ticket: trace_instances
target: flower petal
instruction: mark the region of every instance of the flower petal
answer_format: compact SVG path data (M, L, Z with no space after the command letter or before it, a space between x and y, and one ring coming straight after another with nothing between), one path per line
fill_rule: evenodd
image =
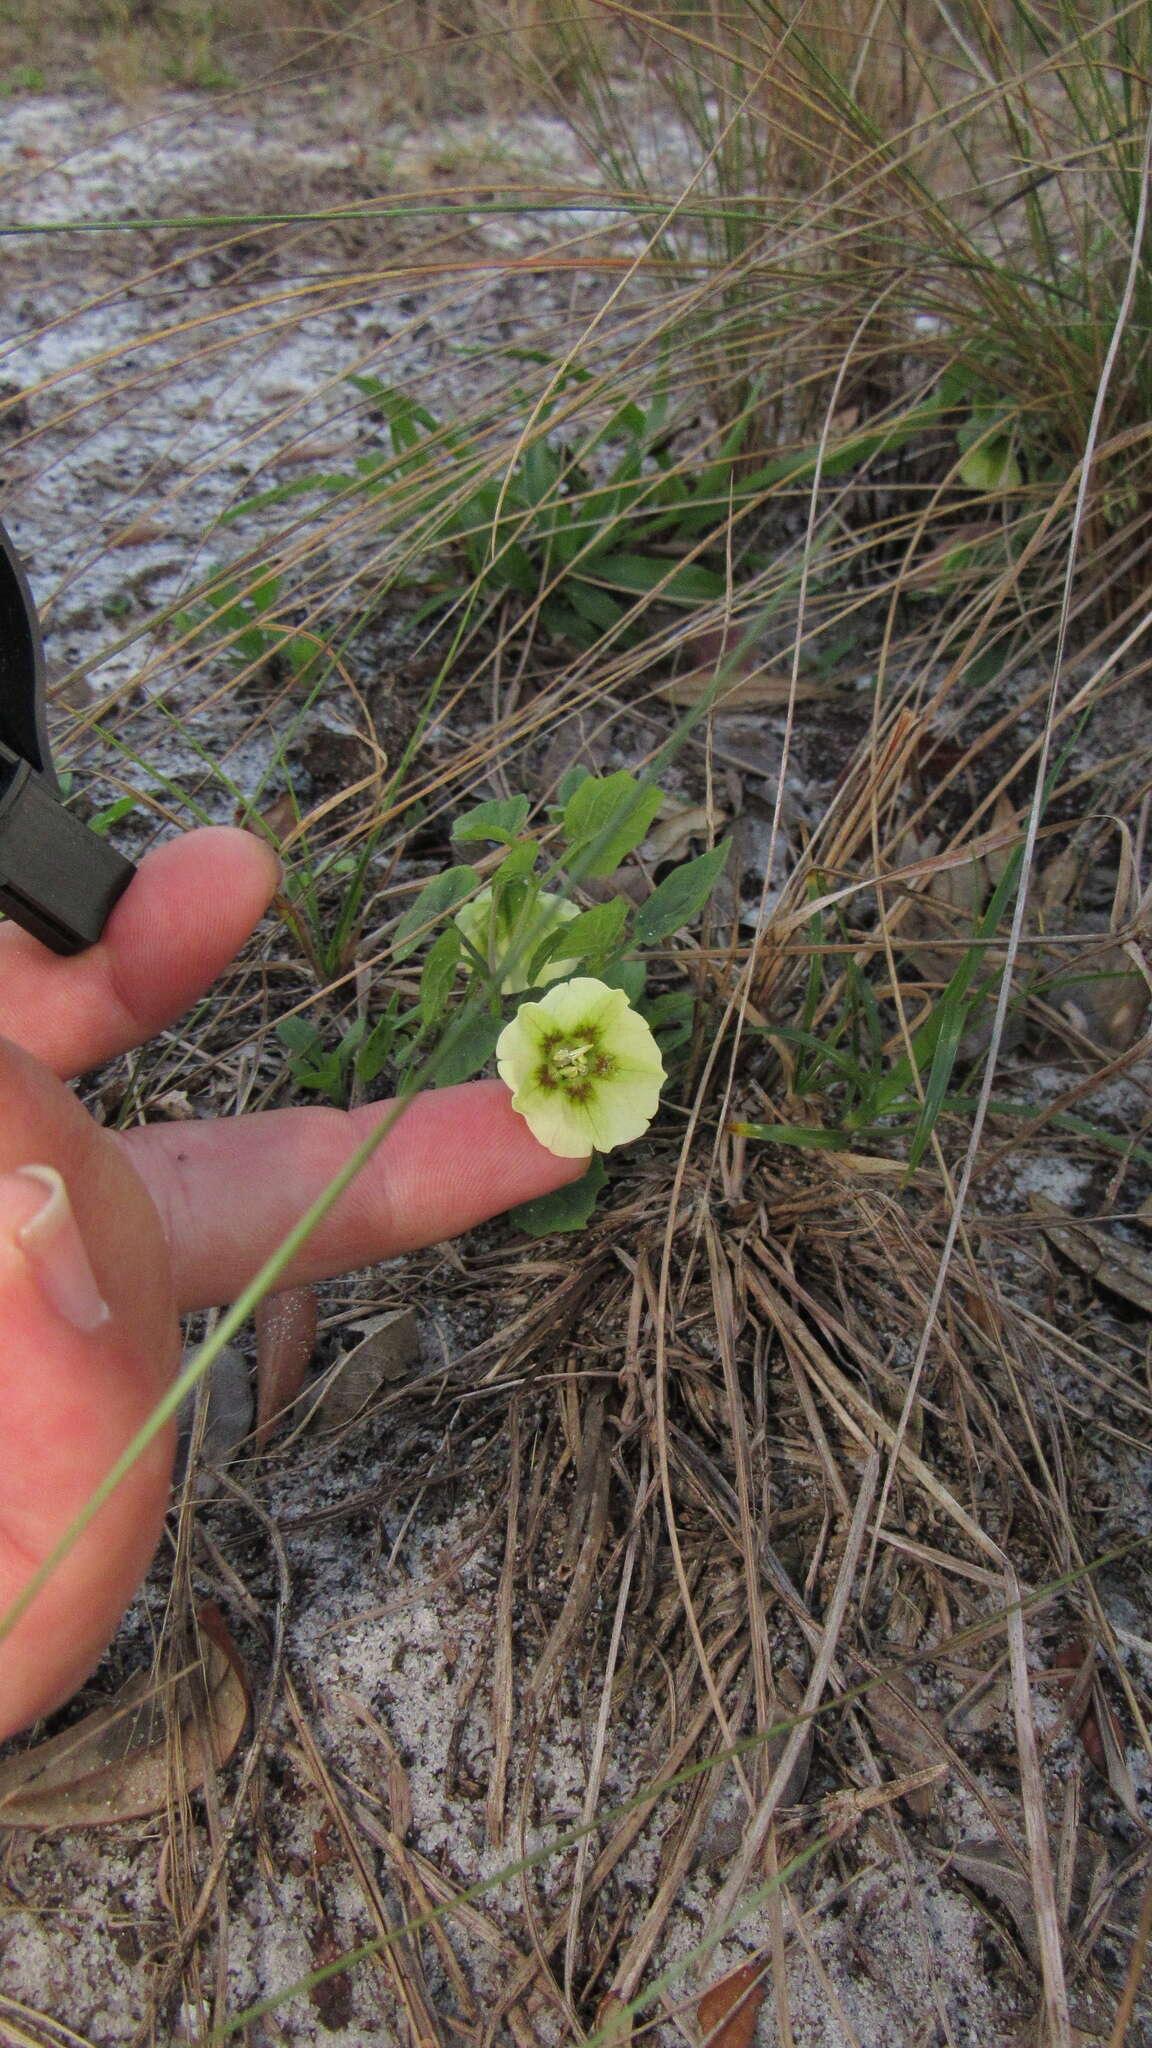
M575 1105L559 1091L549 1094L541 1090L526 1090L512 1096L512 1107L524 1117L536 1139L548 1150L561 1157L588 1157L598 1144L586 1107Z
M496 1047L499 1074L513 1090L513 1105L541 1143L560 1156L584 1157L593 1149L608 1150L641 1136L655 1114L665 1073L659 1049L647 1024L633 1011L624 992L585 975L550 989L538 1002L525 1003L501 1034ZM576 1053L595 1054L609 1069L602 1073L573 1064Z

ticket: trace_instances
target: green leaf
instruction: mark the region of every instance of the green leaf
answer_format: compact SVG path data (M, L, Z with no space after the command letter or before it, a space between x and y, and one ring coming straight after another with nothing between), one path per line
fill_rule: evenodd
M489 841L511 844L521 833L530 811L530 799L527 795L519 794L505 799L495 799L479 804L458 819L451 830L454 840L466 843Z
M599 1156L594 1154L587 1170L581 1178L549 1194L524 1203L510 1211L510 1220L527 1235L538 1238L556 1233L577 1231L585 1228L595 1208L599 1194L608 1177Z
M724 597L726 586L723 574L695 564L676 564L674 560L630 554L598 555L595 562L596 579L612 587L636 595L658 594L665 602L701 605Z
M398 963L409 957L417 948L428 929L443 916L452 911L480 885L480 875L471 866L455 866L434 876L399 921L393 938L393 960Z
M596 434L590 445L594 447L609 441L627 436L639 441L645 435L646 417L641 407L633 401L628 400L623 403L617 411Z
M494 1053L497 1040L503 1028L503 1020L484 1012L453 1026L446 1036L435 1072L434 1083L438 1088L472 1079L488 1062Z
M780 486L794 486L809 481L819 468L822 477L834 477L882 453L892 453L904 448L920 433L939 424L943 407L938 396L880 425L854 434L839 442L816 444L780 457L744 478L740 496L745 499Z
M494 880L493 892L501 925L514 926L522 913L526 910L530 900L538 894L538 890L530 886L527 880L513 871L511 877L499 872Z
M379 1018L359 1047L356 1058L356 1074L359 1081L368 1087L377 1077L389 1059L399 1028L397 995L393 995L384 1014Z
M727 861L732 843L730 837L702 855L679 865L659 884L637 913L633 941L636 946L650 946L660 943L692 920L708 901Z
M324 1093L334 1107L343 1107L345 1093L342 1073L337 1062L329 1058L322 1067L293 1067L293 1080L298 1088Z
M528 503L539 507L555 488L561 475L562 459L546 440L537 437L524 448L521 465L524 493Z
M988 495L1001 495L1019 489L1023 481L1022 470L1009 437L996 437L972 447L964 456L958 470L960 481L966 488Z
M645 1020L656 1035L662 1051L667 1054L678 1049L690 1040L695 1019L696 997L692 990L684 989L667 993L643 1005L642 1012Z
M757 1140L794 1146L803 1149L814 1149L839 1152L851 1150L852 1135L848 1132L818 1127L781 1125L737 1122L727 1127L735 1134Z
M557 927L532 954L529 965L529 981L532 986L540 971L549 960L559 957L584 962L601 958L613 949L620 937L631 906L625 898L618 897L596 906Z
M462 935L454 925L450 925L440 935L431 949L423 969L420 986L420 1008L425 1026L436 1024L442 1014L455 977L463 945Z
M335 1057L338 1067L344 1067L352 1057L364 1037L366 1026L366 1018L358 1017L351 1024L342 1037L335 1051Z
M623 616L622 606L605 591L581 578L574 576L565 580L562 586L565 597L579 617L602 632L610 631Z
M557 787L556 797L558 805L564 809L581 785L590 779L591 772L584 764L574 763L565 770Z
M501 590L512 588L530 600L535 598L539 590L541 578L538 569L523 546L497 534L498 547L490 557L489 535L486 531L481 542L469 549L469 557L473 572L485 586Z
M579 648L586 649L592 647L600 636L598 630L580 616L572 606L547 599L542 602L539 609L539 618L542 625L552 638L568 641Z
M637 1006L643 997L646 984L646 966L642 960L626 960L617 962L603 969L600 977L606 986L623 989L633 1007Z
M626 856L644 839L663 801L662 791L654 784L641 784L625 770L604 778L589 776L574 792L565 806L564 827L570 850L572 868L582 876L610 876Z
M321 1034L316 1025L300 1016L291 1016L278 1020L275 1027L277 1036L293 1058L312 1057L320 1051L322 1043Z
M631 908L628 898L615 897L580 914L565 925L554 936L564 942L552 949L568 957L588 958L602 956L611 950L620 938Z
M87 822L90 830L103 835L113 826L136 809L137 797L125 796L115 801L89 818Z
M493 889L499 897L503 885L515 881L520 883L532 875L539 853L539 847L533 839L526 839L513 844L501 859L493 880Z

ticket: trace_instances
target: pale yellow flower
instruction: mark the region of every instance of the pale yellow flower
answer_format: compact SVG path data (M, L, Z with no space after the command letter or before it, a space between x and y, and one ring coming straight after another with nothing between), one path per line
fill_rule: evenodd
M547 961L531 982L527 972L532 956L553 931L579 914L577 905L555 894L539 893L517 917L510 918L505 911L494 912L494 892L490 887L463 905L455 915L456 926L494 970L504 958L512 957L512 965L499 984L503 995L519 994L531 986L543 986L571 974L577 961L552 958Z
M607 1151L643 1135L655 1113L666 1071L651 1029L631 1007L624 992L591 977L578 977L551 989L537 1002L525 1002L498 1038L496 1053L499 1074L513 1091L512 1106L524 1117L538 1141L560 1157L584 1157L594 1150Z

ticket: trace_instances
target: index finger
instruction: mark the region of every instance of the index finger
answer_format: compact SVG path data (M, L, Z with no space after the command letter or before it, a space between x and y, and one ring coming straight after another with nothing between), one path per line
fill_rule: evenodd
M152 1196L168 1241L176 1299L182 1310L233 1301L365 1140L393 1115L398 1105L384 1101L345 1112L318 1106L248 1113L239 1117L136 1126L114 1135ZM539 1144L512 1105L510 1089L493 1078L428 1091L415 1095L363 1168L276 1283L285 1288L354 1269L453 1237L507 1209L561 1188L587 1171L588 1160L556 1156Z
M280 870L272 850L250 833L227 827L206 827L162 845L146 856L128 889L114 909L100 944L70 958L58 957L11 923L0 927L0 1034L24 1047L66 1079L139 1044L185 1011L231 960L252 931L276 889Z

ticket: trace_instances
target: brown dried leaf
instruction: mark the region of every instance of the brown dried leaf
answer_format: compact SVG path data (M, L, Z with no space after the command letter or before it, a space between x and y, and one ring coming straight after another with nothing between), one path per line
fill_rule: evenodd
M284 1290L262 1299L255 1314L257 1377L257 1412L256 1443L263 1449L279 1422L298 1397L315 1350L317 1331L317 1300L314 1286L304 1286Z
M299 822L299 810L292 793L286 792L276 798L260 815L260 823L276 844L285 844L294 834ZM265 832L260 830L254 822L250 810L246 807L242 812L237 812L236 823L264 838Z
M202 1716L186 1713L175 1730L169 1725L176 1698L174 1684L156 1686L146 1674L138 1674L123 1686L112 1702L56 1736L0 1764L0 1824L16 1828L72 1828L108 1825L164 1810L172 1782L172 1743L181 1746L180 1780L187 1790L194 1790L227 1762L239 1741L248 1713L248 1694L239 1655L219 1611L207 1602L198 1615L205 1651L203 1674L207 1708L207 1728Z
M1022 836L1022 829L1017 817L1016 807L1008 795L1002 791L993 809L990 831L981 835L982 840L994 842L987 846L983 859L989 882L993 888L997 887L1007 873L1014 854L1014 838Z
M763 1964L752 1962L743 1965L709 1988L699 2000L698 2018L709 2048L749 2048L754 2038L758 2015L765 1993Z
M834 684L799 680L794 687L788 672L766 670L754 664L744 672L723 681L716 693L713 708L723 711L746 708L785 706L790 700L800 703L829 698L836 694ZM717 685L717 666L707 665L687 672L660 686L658 694L668 703L679 706L693 706L704 700Z
M1095 1767L1106 1779L1112 1792L1137 1828L1143 1831L1147 1827L1128 1763L1123 1731L1098 1679L1093 1684L1091 1708L1080 1728L1081 1738Z
M803 1711L804 1689L788 1666L782 1666L776 1675L777 1713L783 1725L767 1737L763 1751L765 1784L774 1775L790 1744L794 1726ZM781 1807L797 1807L803 1801L811 1769L815 1737L815 1725L810 1717L806 1723L804 1738L798 1746L785 1782L781 1788L778 1802Z
M382 1314L357 1326L365 1332L361 1340L340 1360L319 1402L313 1425L326 1431L343 1427L363 1410L384 1384L404 1378L420 1358L418 1325L413 1311L406 1309Z
M604 1998L596 2013L595 2024L597 2036L607 2044L619 2044L619 2048L625 2048L634 2038L633 2018L626 2005L615 1992L610 1992Z
M1007 1682L998 1671L976 1673L970 1688L950 1710L948 1716L948 1726L958 1734L969 1735L986 1732L1000 1723L1006 1708L1008 1699Z
M1130 966L1125 949L1119 946L1101 947L1086 940L1084 951L1055 959L1046 955L1045 968L1051 961L1053 970L1044 974L1043 995L1048 1004L1062 1014L1076 1031L1105 1052L1127 1051L1143 1029L1149 1006L1148 988L1143 977Z
M107 543L110 548L119 550L137 548L165 538L165 529L154 521L140 518L109 534Z
M650 832L640 852L655 865L681 859L687 854L691 839L707 839L710 827L718 831L728 820L725 812L697 805L672 808L667 815L662 815Z
M1035 889L1035 900L1038 907L1047 913L1067 906L1076 886L1082 861L1082 851L1073 842L1038 868Z
M1143 1826L1136 1792L1127 1764L1123 1732L1097 1675L1094 1654L1079 1640L1070 1640L1054 1652L1051 1666L1067 1696L1067 1713L1076 1729L1088 1759L1138 1826Z
M992 1898L1007 1911L1029 1960L1036 1963L1040 1957L1032 1883L1028 1873L998 1836L982 1841L962 1841L947 1857L946 1867Z
M1107 1230L1075 1219L1058 1204L1038 1193L1028 1198L1032 1212L1045 1218L1044 1235L1078 1270L1130 1303L1152 1314L1152 1256L1116 1238Z
M861 1703L878 1745L892 1759L918 1773L928 1774L922 1784L912 1787L907 1796L910 1808L920 1816L930 1811L935 1803L935 1781L946 1772L943 1723L937 1713L916 1708L913 1688L904 1674L896 1673L891 1680L866 1691Z
M349 1968L333 1968L331 1974L311 1984L308 1995L323 2027L329 2032L344 2033L355 2018L352 1980ZM342 1941L330 1918L322 1911L311 1933L311 1951L314 1970L320 1971L339 1964L346 1951L346 1943Z
M249 1441L253 1423L253 1397L248 1361L231 1345L223 1345L213 1364L207 1384L188 1394L181 1408L177 1469L182 1477L194 1444L199 1467L224 1471L234 1460L241 1446ZM202 1468L196 1483L198 1488L210 1489L212 1482ZM206 1406L201 1434L197 1426L199 1405L206 1392ZM194 1345L186 1348L183 1361L186 1365L194 1354Z
M198 1113L191 1102L185 1089L172 1088L149 1103L149 1121L163 1120L171 1122L190 1121L197 1119Z

